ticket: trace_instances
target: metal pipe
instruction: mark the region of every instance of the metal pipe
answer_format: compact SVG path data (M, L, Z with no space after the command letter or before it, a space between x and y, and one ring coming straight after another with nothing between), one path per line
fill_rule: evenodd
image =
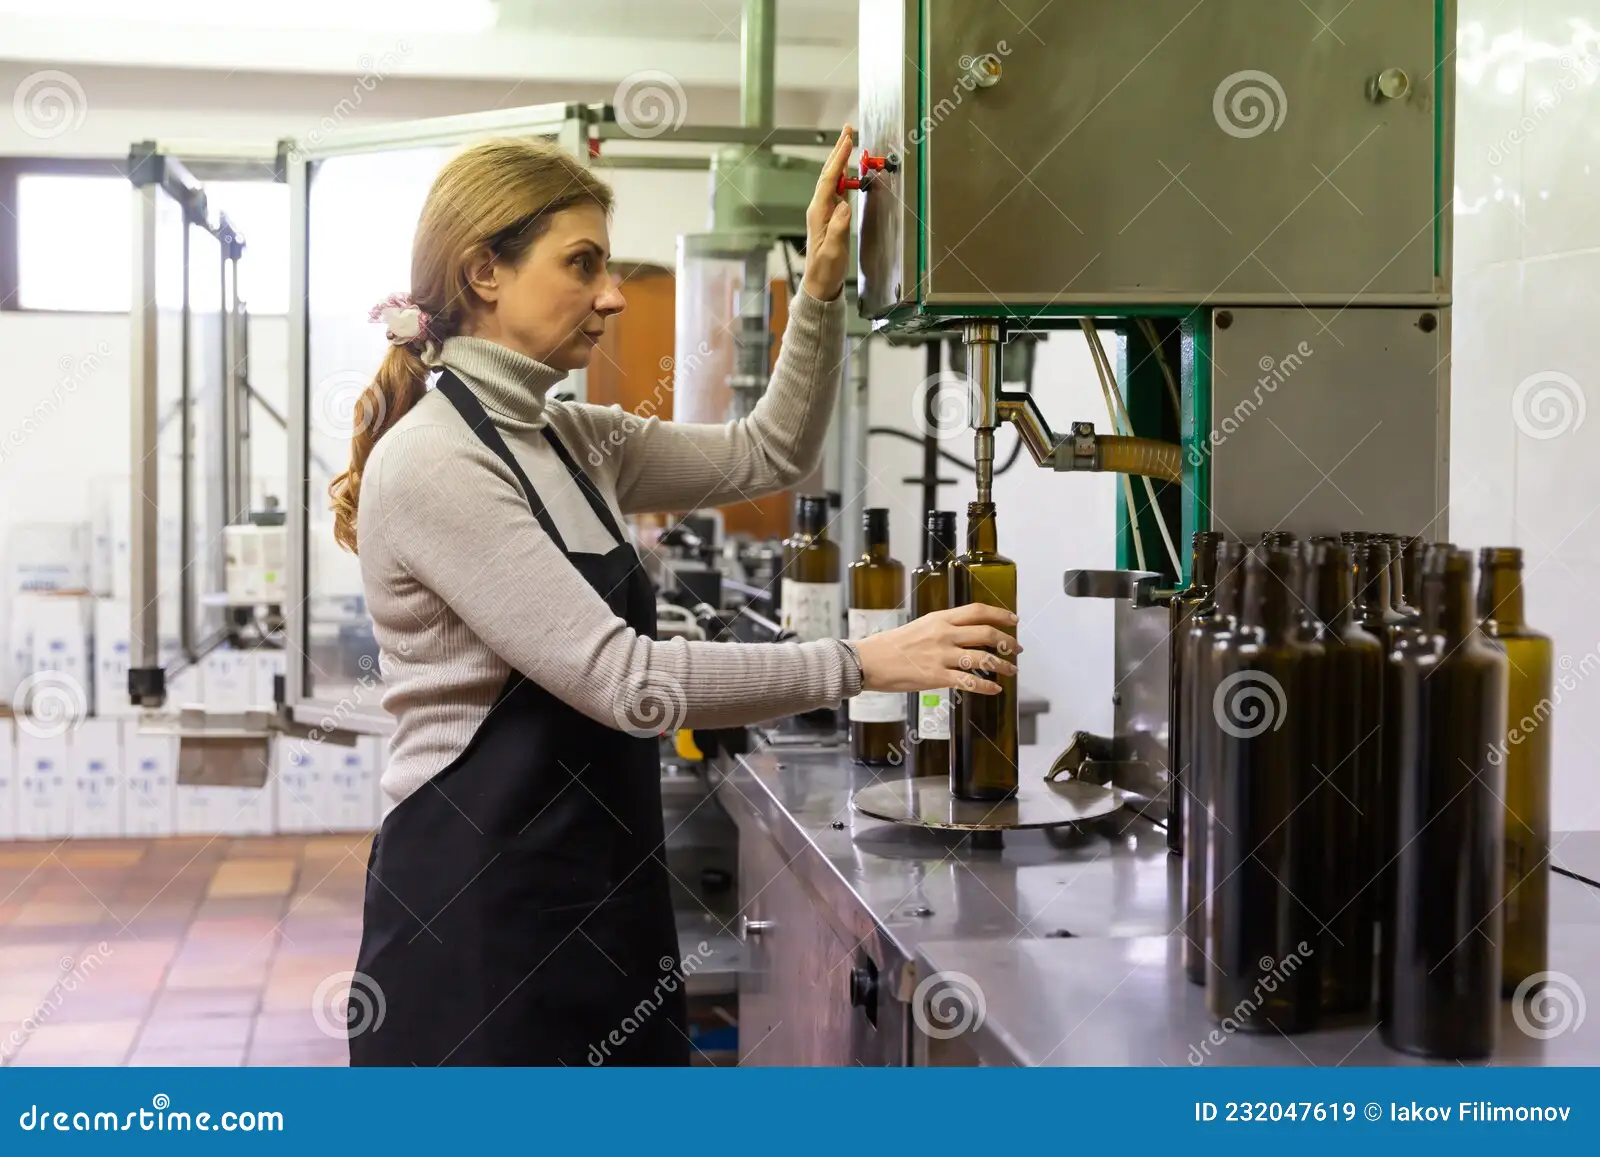
M770 290L767 274L768 251L763 249L747 254L744 261L743 283L739 295L739 312L734 333L734 371L730 378L729 421L749 416L768 383L771 352L769 309Z
M923 461L921 482L922 506L920 513L923 519L938 508L939 441L937 436L938 424L938 392L933 385L942 373L943 340L932 340L927 343L925 367L926 379L929 384L925 391L925 418L923 440Z
M1001 357L1002 351L1000 325L992 322L967 323L963 330L963 339L966 346L966 366L972 407L970 424L975 431L975 468L978 503L992 503L994 431L999 422L998 401L1001 377Z
M840 523L837 536L843 557L852 561L864 552L863 514L866 504L867 472L869 343L862 337L848 346L848 366L845 377L843 426L844 440L840 476Z
M1022 442L1036 463L1042 465L1052 464L1059 441L1053 434L1032 396L1027 394L1001 394L997 400L997 414L999 421L1014 424Z
M776 36L776 0L745 0L741 25L742 52L741 91L741 122L744 127L769 131L774 125L775 52Z

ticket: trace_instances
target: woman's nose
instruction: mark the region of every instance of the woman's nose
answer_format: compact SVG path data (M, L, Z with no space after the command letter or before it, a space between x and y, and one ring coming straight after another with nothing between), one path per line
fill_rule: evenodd
M626 302L620 287L620 280L613 278L608 286L597 299L595 305L595 312L610 315L622 312L626 306Z

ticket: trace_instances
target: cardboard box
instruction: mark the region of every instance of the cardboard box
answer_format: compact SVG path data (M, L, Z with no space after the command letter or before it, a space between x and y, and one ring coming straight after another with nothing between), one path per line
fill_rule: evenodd
M8 590L15 592L55 591L86 591L89 583L90 531L87 523L18 523L11 526L7 538L7 556L9 572Z
M272 791L270 782L263 788L179 785L175 787L176 810L176 831L178 835L229 836L268 835L273 833Z
M276 828L278 832L291 833L319 832L326 830L319 813L325 802L325 790L322 762L319 756L325 745L313 743L304 740L281 737L274 741L274 760L271 781L276 799Z
M14 725L10 718L0 718L0 842L16 839L17 782Z
M92 681L89 642L93 600L76 595L40 596L29 609L32 619L32 679L23 678L30 688L25 709L52 722L66 714L80 720L90 713Z
M17 694L23 683L33 672L33 625L36 615L36 607L42 596L36 594L14 593L10 599L5 672L4 700L18 710L22 705L16 702Z
M255 703L254 683L255 661L251 653L224 647L211 652L204 659L201 679L205 708L208 712L223 713L241 713L250 709Z
M363 735L352 748L324 743L321 754L328 762L329 789L327 793L328 807L324 815L331 830L344 832L369 831L377 825L376 739Z
M41 731L34 720L18 720L16 834L19 839L43 840L65 838L70 835L73 795L70 773L70 744L67 732Z
M127 688L130 659L131 607L125 600L102 598L95 601L93 634L94 674L94 712L97 716L113 718L136 716L138 711L129 698Z
M120 725L114 720L93 719L83 722L72 735L69 758L73 787L71 834L78 838L115 838L124 835L125 781Z
M176 736L142 732L137 724L131 721L122 724L123 760L125 779L124 806L124 833L130 837L163 837L175 834L175 793L179 743Z

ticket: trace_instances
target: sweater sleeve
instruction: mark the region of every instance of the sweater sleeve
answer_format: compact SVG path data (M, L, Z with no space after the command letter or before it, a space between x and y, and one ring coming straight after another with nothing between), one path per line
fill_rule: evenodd
M372 548L444 600L470 629L511 667L589 717L620 730L667 730L679 726L729 726L755 722L835 704L861 690L859 664L842 642L755 644L652 640L633 632L576 570L535 519L508 468L466 431L426 424L394 432L362 494L363 553Z
M783 490L803 480L820 462L844 362L845 294L825 303L801 291L793 300L775 369L768 387L748 417L722 424L673 422L627 414L619 408L586 407L599 443L617 448L617 498L623 513L688 510L739 502Z

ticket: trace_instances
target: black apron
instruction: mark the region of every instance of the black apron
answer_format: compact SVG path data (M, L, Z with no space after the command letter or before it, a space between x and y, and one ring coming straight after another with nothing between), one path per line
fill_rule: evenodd
M685 1000L665 857L657 739L639 738L590 719L514 670L461 757L393 808L373 839L365 897L363 931L350 1003L350 1064L483 1066L684 1065L689 1061ZM477 435L513 472L543 530L615 612L638 634L655 635L655 593L633 547L595 487L548 426L543 434L618 545L604 555L569 552L537 493L473 393L447 370L437 385Z

